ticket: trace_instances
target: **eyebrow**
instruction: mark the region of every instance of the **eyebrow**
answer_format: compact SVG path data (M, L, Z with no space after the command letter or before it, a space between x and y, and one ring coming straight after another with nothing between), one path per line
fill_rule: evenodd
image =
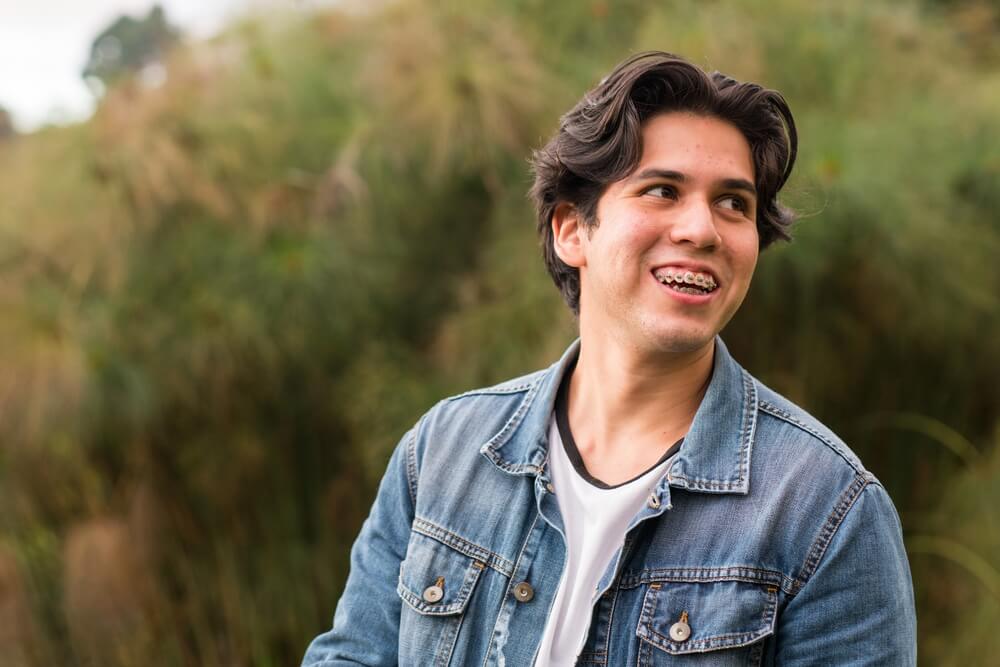
M684 173L670 170L651 168L642 171L629 178L629 182L638 182L646 180L657 179L671 180L682 183L690 179ZM757 193L756 189L753 183L745 179L737 178L728 178L721 181L721 186L726 189L732 189L743 190L756 197Z

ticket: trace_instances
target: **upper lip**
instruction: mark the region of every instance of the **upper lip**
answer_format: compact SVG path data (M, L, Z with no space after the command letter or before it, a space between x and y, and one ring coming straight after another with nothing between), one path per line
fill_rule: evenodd
M654 266L651 271L654 275L662 269L669 268L680 268L689 271L702 273L711 275L717 284L721 284L719 279L717 273L708 266L704 264L696 262L680 260L660 263Z

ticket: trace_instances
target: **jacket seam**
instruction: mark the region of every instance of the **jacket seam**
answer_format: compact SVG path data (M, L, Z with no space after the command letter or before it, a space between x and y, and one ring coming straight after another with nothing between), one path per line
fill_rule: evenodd
M450 397L446 398L444 402L449 402L468 397L498 395L506 395L520 393L527 391L536 385L539 381L550 369L540 369L520 379L516 378L507 382L483 388L472 389Z
M503 396L525 392L532 387L532 383L530 383L507 388L492 388L472 390L453 396L446 398L445 401L450 402L469 397L498 395Z
M482 546L464 538L432 522L417 516L412 525L413 530L425 536L433 539L467 556L483 563L506 577L511 577L514 569L514 564L502 556Z
M485 651L484 660L484 667L489 663L494 644L494 638L501 619L505 613L507 606L512 603L509 600L514 582L514 574L521 564L525 550L528 544L531 539L539 518L541 512L536 511L533 519L529 527L524 540L521 545L516 561L512 564L512 568L510 573L506 575L508 579L507 585L499 607L497 618L494 624L494 631L490 633L490 638ZM509 635L509 624L505 630ZM537 656L538 647L536 645L535 656ZM532 665L535 658L533 656Z
M741 428L741 443L738 468L738 482L741 487L746 485L749 472L751 451L756 424L756 416L754 412L754 407L757 403L757 393L755 383L750 375L745 370L741 373L743 382L744 394L743 421Z
M602 657L602 664L607 664L607 660L610 653L610 645L612 637L612 629L614 626L615 613L617 610L617 605L620 594L620 589L616 586L612 588L612 594L611 605L608 614L607 626L604 630L605 636L604 649L601 651L595 651L596 654Z
M684 485L682 488L689 490L722 491L743 490L743 482L738 480L737 482L725 482L703 478L692 478L682 474L671 474L671 480L683 481Z
M536 465L511 463L499 457L497 450L509 441L512 433L519 427L537 395L538 384L533 384L512 415L497 434L491 437L483 448L489 459L502 470L513 473L535 473L539 470Z
M768 402L764 399L759 400L759 406L762 411L795 426L808 433L825 444L829 448L837 454L858 474L862 474L866 471L857 465L836 443L812 427L798 419L790 413Z
M713 583L729 581L741 581L746 583L778 585L785 593L793 594L796 582L781 572L746 566L738 567L712 568L689 567L681 568L658 568L648 569L622 576L620 583L620 588L627 589L655 582L690 583Z
M419 423L411 432L404 446L404 452L406 460L406 465L407 485L413 507L415 508L417 503L418 481L419 473L416 454L416 435Z
M810 548L799 574L795 582L795 590L790 593L794 596L807 584L818 567L839 528L863 491L875 479L870 475L859 474L855 477L850 486L842 493L837 502Z

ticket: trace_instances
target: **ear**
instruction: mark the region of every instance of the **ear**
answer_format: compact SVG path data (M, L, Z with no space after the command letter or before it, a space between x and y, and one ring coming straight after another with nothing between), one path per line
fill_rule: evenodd
M580 213L572 204L564 202L558 204L553 212L551 222L554 240L554 251L563 262L572 267L579 268L586 264L583 245L585 241L585 230Z

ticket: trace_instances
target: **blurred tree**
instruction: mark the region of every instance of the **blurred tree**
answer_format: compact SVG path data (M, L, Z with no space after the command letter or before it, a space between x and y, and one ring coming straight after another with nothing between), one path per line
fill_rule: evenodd
M181 35L180 31L169 23L161 6L155 5L144 19L137 19L123 14L96 37L92 44L89 59L81 75L86 79L94 76L107 86L124 75L142 70L146 66L158 62Z
M12 118L10 114L4 107L0 106L0 141L8 139L15 135L16 131L14 127Z

